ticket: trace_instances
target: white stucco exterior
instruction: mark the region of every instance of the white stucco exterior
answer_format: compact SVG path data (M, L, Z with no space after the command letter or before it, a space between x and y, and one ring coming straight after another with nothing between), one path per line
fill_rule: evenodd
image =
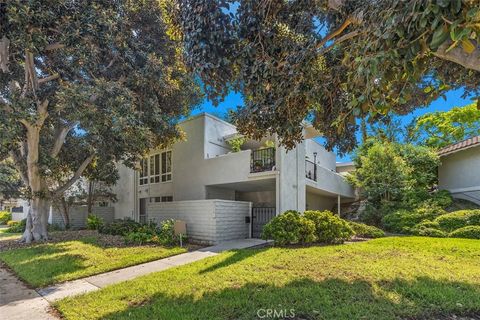
M130 217L139 220L140 211L149 211L146 208L164 198L174 202L212 199L248 202L253 207L267 207L274 208L277 214L290 209L304 211L307 206L307 192L310 203L308 209L327 209L334 210L338 195L348 201L355 197L354 191L336 171L335 155L313 140L308 139L298 145L295 149L288 151L278 145L274 137L269 137L277 147L266 150L265 141L246 141L241 151L233 153L227 139L237 135L236 127L209 114L201 114L179 124L185 135L185 140L177 142L171 147L172 169L171 181L139 184L139 172L119 165L120 179L114 189L118 199L114 205L116 218ZM311 179L306 178L306 160L317 162L316 181L311 173ZM258 160L260 155L268 151L268 160ZM150 155L154 155L166 150L153 150ZM162 205L156 205L157 210L161 209Z
M480 205L480 145L474 147L452 153L441 157L441 164L438 171L439 177L439 188L451 191L453 197L460 198L474 202Z

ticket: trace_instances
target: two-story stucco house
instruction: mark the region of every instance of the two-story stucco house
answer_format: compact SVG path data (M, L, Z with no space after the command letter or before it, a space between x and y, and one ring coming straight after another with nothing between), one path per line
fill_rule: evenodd
M115 189L118 200L114 205L116 218L128 217L140 221L158 221L170 218L185 220L189 237L197 241L212 243L238 238L259 237L264 224L276 215L290 209L302 211L306 209L332 210L336 211L341 202L349 202L355 199L354 190L337 171L335 155L312 139L319 135L312 127L305 127L305 140L294 149L287 152L273 137L266 137L260 141L246 140L239 152L233 152L228 142L239 137L235 126L209 114L202 114L182 122L180 126L185 133L187 139L176 143L168 150L153 150L140 164L140 170L136 171L120 166L120 178Z

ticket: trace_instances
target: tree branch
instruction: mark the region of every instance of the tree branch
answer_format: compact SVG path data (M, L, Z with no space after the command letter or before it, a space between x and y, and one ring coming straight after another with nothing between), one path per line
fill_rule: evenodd
M21 154L22 153L17 150L11 150L9 153L14 162L14 165L19 173L22 180L26 187L27 185L28 187L29 183L28 174L26 169L25 166L24 160Z
M69 132L77 125L78 125L78 122L74 122L69 125L58 130L57 129L57 134L56 136L54 145L50 153L50 157L56 158L58 155L62 147Z
M0 70L4 72L5 73L9 72L8 64L9 56L9 52L10 40L5 36L4 35L0 41Z
M43 84L53 80L59 79L60 77L60 75L58 74L53 74L55 75L48 76L44 78L38 80L38 84Z
M321 52L323 54L329 51L336 45L338 45L338 44L351 39L359 35L365 33L358 30L355 30L338 38L333 44L323 49Z
M67 190L80 178L84 171L87 167L92 161L96 154L92 154L83 161L83 162L71 178L62 186L58 188L53 192L53 197L57 197L62 194Z
M45 120L48 116L48 106L49 102L46 98L43 102L39 103L37 108L38 116L39 117L36 122L36 126L39 128L43 126Z
M53 43L46 46L45 49L47 51L51 51L64 48L65 46L65 45L58 42L54 43Z
M458 64L468 69L476 70L480 72L480 49L477 43L476 49L470 54L464 51L462 47L456 47L448 51L447 50L452 44L451 40L445 42L438 48L436 52L432 54L438 58L450 61Z

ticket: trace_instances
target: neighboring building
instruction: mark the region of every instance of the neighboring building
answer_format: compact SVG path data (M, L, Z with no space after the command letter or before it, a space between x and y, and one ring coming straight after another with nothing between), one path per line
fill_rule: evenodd
M439 176L439 188L449 190L454 198L459 198L471 201L480 205L480 135L449 146L444 148L439 151L441 162L438 172Z
M312 138L319 136L318 132L311 127L306 127L304 131L306 139L294 149L288 152L280 146L274 137L266 137L260 141L246 140L240 152L232 152L228 141L240 137L235 126L209 114L201 114L181 123L180 126L186 135L186 140L175 143L171 149L152 151L149 157L141 162L139 172L120 165L120 179L113 191L117 196L117 202L113 204L116 218L130 218L140 221L158 221L170 218L185 220L190 238L199 241L214 243L235 238L259 237L263 225L276 215L289 209L303 211L307 209L330 210L336 211L340 202L352 202L355 197L354 190L337 171L338 166L335 161L335 155L316 142ZM265 147L273 144L277 147Z
M12 213L12 220L17 221L24 219L27 215L29 207L28 202L28 201L21 199L9 199L11 200L2 201L0 204L0 211L8 211Z

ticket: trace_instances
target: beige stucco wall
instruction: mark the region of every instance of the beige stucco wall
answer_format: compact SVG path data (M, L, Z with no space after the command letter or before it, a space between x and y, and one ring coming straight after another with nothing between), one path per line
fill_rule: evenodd
M327 210L331 211L337 209L335 208L336 200L337 199L330 197L324 196L307 192L306 195L306 209L309 210L321 210L319 211Z
M480 189L480 147L475 147L441 157L441 164L439 167L439 187L442 189L446 189L452 191L459 189L473 188L476 187Z

